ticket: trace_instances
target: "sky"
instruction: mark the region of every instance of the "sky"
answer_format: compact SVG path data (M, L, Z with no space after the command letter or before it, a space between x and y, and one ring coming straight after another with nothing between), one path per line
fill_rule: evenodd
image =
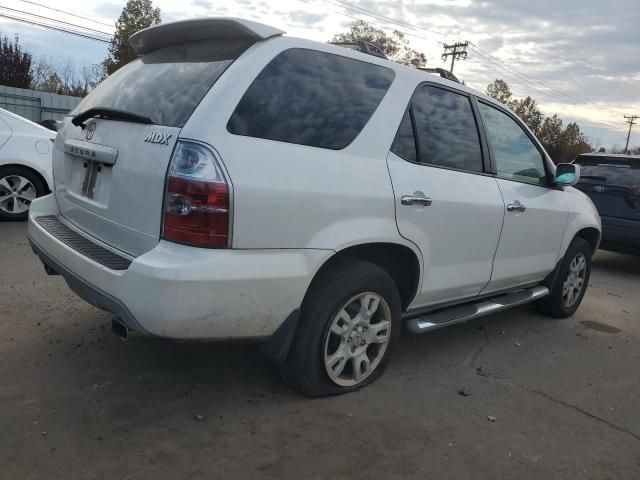
M532 96L546 115L558 114L565 122L577 121L593 146L624 147L628 128L623 115L640 114L640 0L426 0L179 0L153 0L160 9L163 22L203 16L234 16L255 20L283 29L290 35L325 42L336 33L347 30L354 19L363 19L389 32L396 29L404 32L412 47L425 53L430 67L449 67L441 58L443 44L464 41L472 42L467 59L455 62L454 73L468 85L481 91L497 77L509 83L516 97ZM44 0L2 0L0 15L27 18L41 22L46 20L16 12L21 11L52 18L110 34L126 0L57 0L51 3ZM19 22L0 16L0 33L12 36L17 33L29 50L41 57L63 61L72 58L77 65L99 63L107 54L107 44ZM640 119L631 134L630 146L640 146ZM90 35L101 36L93 31L87 31Z

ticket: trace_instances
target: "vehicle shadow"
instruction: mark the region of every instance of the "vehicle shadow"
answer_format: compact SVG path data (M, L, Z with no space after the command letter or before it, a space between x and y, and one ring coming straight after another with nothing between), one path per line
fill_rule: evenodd
M627 274L633 276L640 277L640 255L625 254L600 250L594 256L592 269L613 274Z
M134 336L125 342L114 336L104 322L102 329L81 332L83 343L75 343L79 332L67 330L68 335L62 335L62 343L52 346L53 357L47 367L47 382L65 386L63 391L77 402L84 397L84 403L90 403L98 398L107 415L118 424L139 423L151 410L160 415L180 409L182 415L193 416L203 412L207 415L236 415L244 410L237 404L250 405L261 402L297 404L305 399L283 383L277 365L262 353L258 343L243 344L184 342ZM407 370L428 372L446 365L470 365L468 357L487 341L487 335L494 336L534 330L545 319L528 306L486 317L415 337L404 329L387 374L400 374ZM94 385L94 391L86 392L86 384Z

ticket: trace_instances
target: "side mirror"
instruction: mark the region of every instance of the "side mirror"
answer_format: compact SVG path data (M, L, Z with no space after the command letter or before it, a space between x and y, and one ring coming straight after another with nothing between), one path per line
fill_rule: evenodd
M580 166L576 164L561 163L556 166L555 178L554 180L556 184L564 186L572 186L578 183L580 179Z

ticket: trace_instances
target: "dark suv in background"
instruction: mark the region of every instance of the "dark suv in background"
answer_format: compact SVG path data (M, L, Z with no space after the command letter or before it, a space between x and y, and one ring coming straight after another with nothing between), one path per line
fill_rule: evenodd
M601 216L602 224L602 240L599 248L626 253L633 253L640 254L640 156L634 155L592 153L578 156L574 163L581 165L581 173L580 180L576 187L588 195L592 200Z

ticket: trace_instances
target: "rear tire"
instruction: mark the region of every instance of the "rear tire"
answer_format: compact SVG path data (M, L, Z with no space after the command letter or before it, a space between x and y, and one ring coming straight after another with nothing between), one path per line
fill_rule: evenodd
M315 397L342 394L357 390L375 381L384 371L400 333L401 325L401 300L396 284L386 271L371 263L353 259L347 259L323 272L314 280L304 300L295 337L288 356L281 369L285 382L300 393Z
M566 252L554 281L550 288L550 292L548 296L538 301L535 305L540 312L555 318L567 318L574 314L581 302L587 289L590 276L592 252L589 242L579 237L575 237Z
M0 167L0 219L4 220L17 221L25 220L28 216L28 210L32 200L47 193L47 187L38 175L28 168L17 166Z

